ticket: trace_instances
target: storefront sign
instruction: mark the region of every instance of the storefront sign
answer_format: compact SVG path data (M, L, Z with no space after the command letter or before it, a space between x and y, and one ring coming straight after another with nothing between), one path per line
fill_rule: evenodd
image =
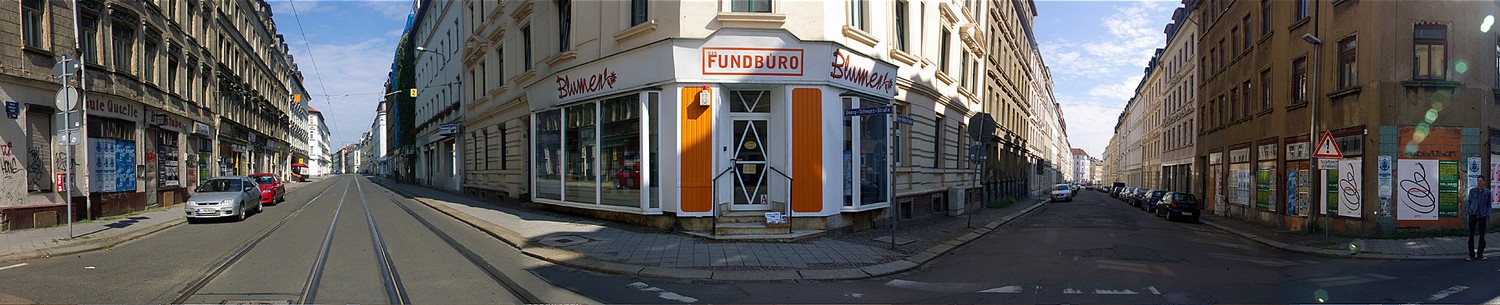
M151 123L156 125L162 128L180 132L185 130L186 124L183 119L179 119L175 115L158 113L152 115L151 119Z
M705 75L753 75L776 76L803 76L803 49L775 48L724 48L706 47L701 49L702 57L702 68L701 73Z
M142 109L140 106L132 104L119 102L109 99L99 99L89 99L87 103L88 109L90 115L99 115L103 114L107 116L135 121L138 121L141 115Z
M832 70L829 74L831 78L845 81L859 87L867 88L889 93L894 93L894 70L877 71L879 66L871 59L857 55L853 52L835 48L833 52L831 64Z
M204 123L198 122L194 122L194 126L193 133L208 136L212 135L212 131L208 125Z
M557 86L558 99L564 99L579 94L585 94L592 93L607 89L614 89L614 85L618 78L617 74L606 67L600 72L581 76L577 78L571 78L567 75L559 75L554 79Z

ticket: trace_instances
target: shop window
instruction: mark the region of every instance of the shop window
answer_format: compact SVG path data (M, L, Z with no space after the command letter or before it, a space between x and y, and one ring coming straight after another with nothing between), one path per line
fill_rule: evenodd
M564 168L565 173L564 180L565 186L564 200L572 202L589 203L597 203L598 164L597 159L597 141L596 118L597 108L595 103L585 103L568 107L564 113L566 126L563 137L564 143L563 149L566 153Z
M648 152L649 156L648 163L648 171L644 173L650 189L648 196L648 208L657 209L661 207L660 200L661 196L658 152L660 151L658 114L661 114L657 110L660 92L648 92L646 95L646 111L643 113L648 117L647 124L647 130L649 130Z
M888 203L889 177L891 162L889 157L890 129L888 125L891 118L885 115L868 115L855 117L844 117L844 184L845 196L844 207L861 207ZM847 109L886 106L881 102L855 97L845 97L843 101Z
M612 182L603 184L601 204L630 207L637 207L641 205L642 168L641 131L641 108L639 95L632 94L602 101L600 105L600 133L599 142L604 172L604 180Z
M563 111L558 109L537 113L534 120L535 139L535 156L534 164L535 188L534 192L538 198L547 199L561 200L562 151L561 116Z

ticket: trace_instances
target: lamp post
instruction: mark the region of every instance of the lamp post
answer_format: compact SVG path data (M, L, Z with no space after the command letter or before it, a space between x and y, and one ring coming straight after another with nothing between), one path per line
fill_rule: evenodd
M1309 146L1318 141L1315 127L1320 85L1321 48L1324 44L1320 39L1310 33L1302 35L1302 39L1315 47L1314 53L1312 85L1312 98L1308 101L1310 113L1309 120ZM1325 241L1327 240L1330 228L1331 221L1329 213L1333 211L1325 211L1323 216L1324 222ZM1309 166L1312 167L1316 160L1309 157ZM1312 193L1310 190L1309 195L1309 203L1312 204ZM1319 173L1326 173L1326 170L1319 169ZM1317 213L1309 211L1309 215L1313 215ZM1326 208L1326 203L1322 205Z

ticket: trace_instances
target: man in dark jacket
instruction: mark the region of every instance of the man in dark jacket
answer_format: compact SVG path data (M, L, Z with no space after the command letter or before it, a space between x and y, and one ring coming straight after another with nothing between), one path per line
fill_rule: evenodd
M1468 233L1468 248L1469 254L1466 260L1470 260L1477 259L1484 260L1485 238L1485 233L1487 226L1487 219L1491 211L1491 193L1489 190L1487 180L1485 176L1481 175L1477 178L1475 187L1469 190L1466 202L1467 223L1469 228ZM1475 241L1476 234L1478 238L1477 249Z

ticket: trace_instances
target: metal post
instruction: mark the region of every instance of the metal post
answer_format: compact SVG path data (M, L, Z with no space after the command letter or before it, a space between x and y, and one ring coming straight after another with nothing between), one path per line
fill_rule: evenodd
M892 158L895 152L891 140L891 136L895 133L894 129L896 112L893 103L888 102L887 106L890 111L887 115L887 123L886 148L888 152L886 156L887 166L887 184L888 188L887 195L888 198L887 203L890 208L892 217L892 223L889 234L890 249L895 249L896 232L895 228L899 221L900 213L899 206L895 201L895 179L894 175L895 171L894 158Z
M75 52L78 62L79 99L78 104L80 126L73 132L68 133L71 141L74 137L73 133L81 133L77 137L80 143L86 138L87 114L87 80L85 76L86 68L86 54L82 53L80 31L78 24L78 9L77 0L72 0L71 5L75 45ZM68 202L69 216L69 239L73 238L72 229L72 201L71 196L75 178L74 158L72 151L77 148L79 144L73 144L66 148L67 154L68 171L65 181L65 185L68 190L67 197L63 199ZM85 195L86 211L86 217L91 218L91 200L88 189L79 189ZM64 124L65 126L71 118L65 111ZM66 88L66 82L62 85Z

